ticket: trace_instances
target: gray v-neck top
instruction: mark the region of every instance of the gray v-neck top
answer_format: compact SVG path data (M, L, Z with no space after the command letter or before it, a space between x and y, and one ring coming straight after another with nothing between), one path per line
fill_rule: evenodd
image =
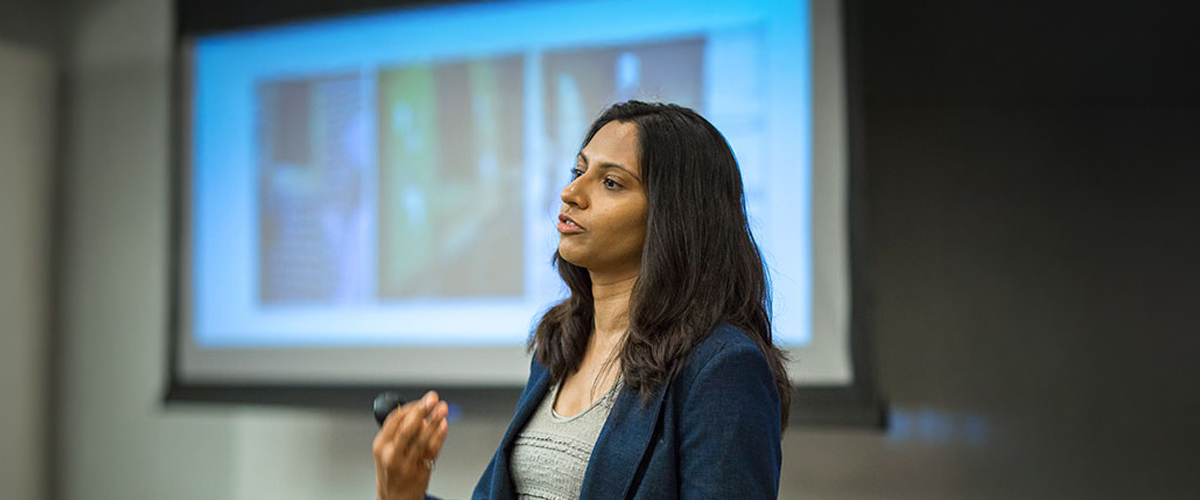
M544 398L514 442L510 458L512 480L519 500L578 500L581 493L582 484L594 446L611 410L621 385L618 380L611 389L590 406L574 416L563 417L553 410L558 391L558 384L554 384L548 389Z

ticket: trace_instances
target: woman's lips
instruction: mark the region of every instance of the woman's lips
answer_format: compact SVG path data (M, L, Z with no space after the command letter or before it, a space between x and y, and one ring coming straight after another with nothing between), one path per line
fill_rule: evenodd
M559 221L557 225L557 230L563 235L580 233L584 230L576 224L571 218L563 214L559 214Z

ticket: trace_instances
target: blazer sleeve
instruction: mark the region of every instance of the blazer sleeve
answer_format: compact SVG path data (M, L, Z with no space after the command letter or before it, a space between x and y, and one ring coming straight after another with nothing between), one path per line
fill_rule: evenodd
M750 343L729 343L721 347L698 372L688 392L680 419L679 437L681 500L690 500L714 498L777 499L782 458L780 400L773 375L766 358L757 345Z

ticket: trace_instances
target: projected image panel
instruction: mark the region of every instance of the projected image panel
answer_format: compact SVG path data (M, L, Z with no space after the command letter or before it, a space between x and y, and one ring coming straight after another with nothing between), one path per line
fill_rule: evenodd
M519 56L464 62L382 68L378 74L379 156L378 294L381 301L418 297L518 296L524 294L522 235L524 228L520 195L523 158L522 62Z
M278 304L359 302L370 292L367 225L371 210L363 191L370 166L365 115L363 76L353 75L264 82L257 89L259 121L258 208L259 300L265 305Z

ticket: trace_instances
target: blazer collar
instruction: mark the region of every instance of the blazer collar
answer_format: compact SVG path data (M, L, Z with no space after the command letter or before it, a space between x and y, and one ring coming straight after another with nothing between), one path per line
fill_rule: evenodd
M580 500L607 499L623 499L627 497L634 476L641 462L655 430L666 389L665 384L657 390L652 398L644 406L639 392L623 386L594 447L583 482Z
M643 406L639 393L627 387L622 387L595 445L583 480L580 500L626 498L634 476L653 435L665 397L666 385L658 388L653 397ZM549 371L545 370L531 382L530 390L519 401L515 416L502 440L493 472L491 492L493 500L511 500L516 497L511 478L509 457L513 443L546 395L550 381Z

